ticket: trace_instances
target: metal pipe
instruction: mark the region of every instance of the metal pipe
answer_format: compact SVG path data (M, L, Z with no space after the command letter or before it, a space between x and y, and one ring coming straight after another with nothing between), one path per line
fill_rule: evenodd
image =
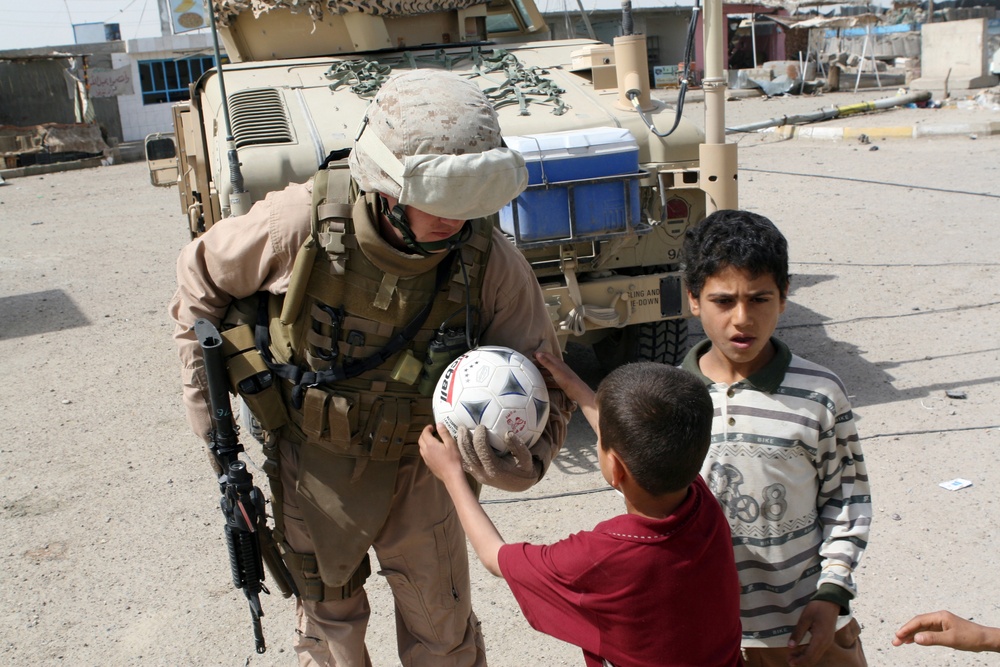
M869 102L864 102L848 105L827 107L816 111L802 114L780 116L768 120L727 128L726 133L752 132L763 128L805 124L856 114L886 109L911 103L917 103L929 100L932 95L930 91L921 91L903 95L891 97Z
M726 82L723 76L724 43L723 36L726 27L723 16L721 0L707 0L703 14L704 28L703 32L705 61L703 83L705 95L706 133L706 143L713 144L724 143L724 111Z
M581 0L577 0L577 4L580 12L581 17L585 25L588 34L590 38L596 41L597 39L595 32L584 8Z
M706 0L705 4L703 33L705 66L703 82L705 111L705 143L699 147L699 185L706 195L706 210L711 213L717 210L738 208L737 175L737 144L725 144L725 102L727 82L723 75L726 41L726 25L723 14L722 0Z

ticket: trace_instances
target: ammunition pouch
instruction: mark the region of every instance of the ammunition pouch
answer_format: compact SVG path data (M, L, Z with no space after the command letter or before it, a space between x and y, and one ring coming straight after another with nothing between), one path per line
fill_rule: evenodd
M253 329L250 325L242 324L222 332L223 348L230 385L248 405L253 415L264 430L273 431L285 425L288 420L282 397L276 382L276 378L255 346Z
M336 456L354 458L369 458L376 461L397 461L403 456L419 456L419 447L416 443L423 425L433 422L432 416L423 405L426 401L416 401L411 398L382 395L369 391L330 390L322 387L309 387L305 390L301 410L289 405L288 416L293 430L302 433L300 440Z
M282 557L284 562L295 582L301 599L315 602L342 600L352 597L357 591L361 590L371 573L370 558L366 552L362 561L342 586L330 586L324 583L321 577L316 556L312 554L301 554L290 551L285 544L285 550Z

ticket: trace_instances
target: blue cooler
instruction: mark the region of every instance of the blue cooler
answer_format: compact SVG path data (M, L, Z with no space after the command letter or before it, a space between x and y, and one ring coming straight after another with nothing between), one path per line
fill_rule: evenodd
M599 127L588 129L520 136L505 137L506 144L523 155L529 172L529 189L500 211L500 228L519 242L529 242L569 238L598 236L624 231L630 222L640 222L639 178L623 178L638 175L638 145L632 134L624 128ZM603 182L568 185L567 181L615 176ZM570 226L570 192L575 212L575 225ZM631 214L627 216L626 193ZM517 220L517 233L515 233L515 212Z

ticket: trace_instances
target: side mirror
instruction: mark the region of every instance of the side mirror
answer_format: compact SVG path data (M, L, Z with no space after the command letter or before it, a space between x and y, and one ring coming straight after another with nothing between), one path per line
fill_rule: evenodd
M176 140L173 133L153 133L145 137L144 144L145 157L152 185L159 187L167 187L178 184L179 174Z

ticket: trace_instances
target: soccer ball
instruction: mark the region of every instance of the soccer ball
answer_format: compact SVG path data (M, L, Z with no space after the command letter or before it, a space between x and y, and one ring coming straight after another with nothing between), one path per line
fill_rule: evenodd
M549 411L548 393L541 374L529 359L513 349L497 346L482 346L465 353L449 365L439 379L433 395L432 404L435 423L443 423L455 438L459 426L466 426L471 432L481 423L489 430L489 443L501 455L508 450L503 438L507 432L514 432L528 448L537 441L547 422Z

